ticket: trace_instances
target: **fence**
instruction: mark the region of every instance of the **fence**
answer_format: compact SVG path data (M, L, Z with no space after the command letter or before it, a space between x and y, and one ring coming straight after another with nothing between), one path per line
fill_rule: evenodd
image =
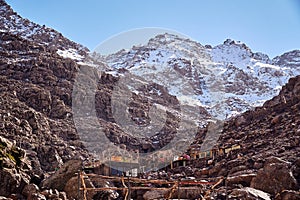
M119 191L123 191L126 200L131 199L131 195L132 191L137 190L155 190L166 191L164 195L164 199L170 199L175 192L177 192L177 198L180 199L180 190L195 190L195 187L200 187L200 185L202 190L203 188L203 193L209 193L211 189L215 188L217 186L222 183L224 178L222 177L206 179L207 180L171 180L173 181L160 179L152 180L130 177L117 177L107 176L95 174L84 174L81 170L78 174L78 199L82 199L87 200L87 192L90 191L95 191L93 192L112 190ZM108 180L121 183L122 187L108 187L90 188L86 186L85 179L89 179L87 178L91 179Z

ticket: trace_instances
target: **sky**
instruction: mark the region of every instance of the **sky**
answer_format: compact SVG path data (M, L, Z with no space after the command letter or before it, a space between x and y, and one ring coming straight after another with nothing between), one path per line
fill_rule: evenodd
M243 42L255 52L262 52L267 54L272 58L285 52L296 49L300 49L300 0L221 0L143 0L79 0L53 0L49 1L33 0L6 0L11 7L23 17L39 24L48 26L57 30L70 39L83 45L93 50L100 44L117 35L133 29L140 29L146 27L153 27L166 29L181 33L188 36L204 45L209 44L213 46L223 43L228 38ZM144 36L141 32L140 37Z

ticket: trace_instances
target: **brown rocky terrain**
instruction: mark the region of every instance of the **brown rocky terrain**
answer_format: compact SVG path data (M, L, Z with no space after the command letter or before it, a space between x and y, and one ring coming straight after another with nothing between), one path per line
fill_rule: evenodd
M216 155L214 158L209 157L189 160L186 167L178 167L170 170L172 179L181 178L193 177L197 179L218 178L223 178L223 182L213 189L207 189L206 192L199 192L198 195L191 192L186 193L195 197L205 196L208 199L272 199L281 200L300 199L300 117L299 113L300 105L300 75L290 79L288 83L283 87L279 95L268 101L264 105L227 120L224 124L223 130L217 143L211 148L216 149L225 149L239 145L241 148L233 150L228 153ZM190 148L190 153L202 144L207 132L207 128L200 130ZM147 196L163 196L163 192L147 192ZM159 178L156 173L153 173L149 176Z
M0 97L1 101L0 116L0 121L1 125L0 129L1 137L9 140L14 143L14 148L22 148L26 157L27 167L25 179L22 184L18 184L10 190L0 194L6 196L10 194L17 193L22 194L22 189L28 184L33 183L39 185L46 175L46 173L61 167L65 161L76 158L87 157L87 152L83 149L71 118L71 104L72 80L76 71L77 65L74 61L63 59L54 52L39 44L6 32L1 32L0 37L1 44L0 51L1 57L0 64L1 90ZM16 171L12 171L4 176L1 176L1 180L6 179L14 174L14 176L21 178L24 173L16 165ZM6 159L1 170L5 171Z
M207 164L208 162L191 161L190 165L197 174L193 173L194 176L203 177L226 177L223 186L212 192L212 196L219 196L220 199L225 199L224 192L224 188L227 189L226 193L231 197L228 199L258 199L253 196L249 198L249 187L263 191L269 194L271 199L300 199L299 187L300 179L300 167L299 163L300 151L300 117L299 113L300 105L300 76L290 79L288 83L283 87L279 95L268 101L262 106L246 112L225 122L224 128L217 144L214 148L218 149L223 148L227 148L238 144L242 148L234 150L227 154L216 157L211 164ZM206 133L201 130L194 144L201 144Z
M75 185L69 181L81 167L74 161L69 165L76 166L69 176L62 176L62 172L55 175L55 170L67 168L64 164L70 160L76 160L82 161L90 157L77 132L72 116L72 92L74 79L79 68L85 68L69 58L64 58L57 54L57 50L70 48L77 49L82 55L86 55L86 49L80 45L70 41L54 30L32 23L16 14L4 1L0 1L1 10L0 55L0 100L1 104L0 113L1 156L0 160L1 184L0 196L21 199L50 199L59 198L64 199L77 192L76 188L71 188ZM137 140L123 131L115 124L111 113L110 100L113 87L118 79L108 74L103 74L99 80L99 90L96 94L96 108L99 121L105 128L107 136L111 141L128 149L139 149L143 151L151 151L162 146L173 137L167 134L156 147L149 141ZM163 93L152 102L140 95L134 95L130 111L136 121L139 116L142 121L135 123L150 123L147 111L152 103L176 106L177 99L169 94L160 85L153 85L147 89L141 88L146 94L153 88ZM175 133L174 128L178 120L175 116L169 113L168 121L163 129L162 133ZM32 29L39 29L38 33L30 35ZM12 28L21 28L17 33L11 32ZM160 95L150 94L153 98ZM63 182L59 187L56 182ZM97 80L91 80L97 84ZM91 78L87 75L86 79ZM19 20L11 20L13 18Z
M73 119L72 103L77 100L72 98L74 80L79 69L95 70L96 69L78 64L75 60L64 58L57 54L57 50L75 49L83 56L87 54L87 50L80 45L70 41L54 30L35 24L17 15L4 1L0 0L0 115L0 199L77 199L77 178L75 173L81 168L83 159L88 161L91 157L76 129ZM179 173L184 172L183 176L191 176L199 178L225 177L224 182L205 195L212 199L241 199L262 199L257 194L262 191L272 199L300 199L299 189L300 181L300 113L300 76L288 80L290 81L283 87L279 95L268 101L262 106L246 112L225 122L222 134L214 148L218 149L238 145L242 147L224 155L220 155L210 161L203 159L190 160L187 167L182 167L170 171L174 176ZM137 93L132 93L131 101L128 110L133 121L141 126L150 124L149 109L155 103L169 108L165 125L156 135L148 138L139 138L126 132L115 122L111 104L113 89L116 85L119 78L109 74L103 73L93 80L88 73L85 78L97 85L98 89L95 96L95 107L98 121L104 128L107 138L116 145L129 150L137 150L141 152L149 152L159 149L167 144L175 137L180 117L176 112L180 110L177 98L169 94L163 86L153 83L140 87ZM119 194L112 192L106 193L88 193L89 199L117 199ZM206 135L206 129L200 129L192 146L201 145ZM88 130L95 125L91 123L84 126ZM93 181L89 181L88 186L97 187ZM108 186L112 183L101 183L97 186ZM281 58L277 58L277 63L285 63ZM210 115L203 110L205 117ZM84 93L84 87L79 92ZM38 30L34 34L31 30ZM297 63L292 66L298 68ZM284 56L292 56L292 53ZM10 30L20 30L14 32Z

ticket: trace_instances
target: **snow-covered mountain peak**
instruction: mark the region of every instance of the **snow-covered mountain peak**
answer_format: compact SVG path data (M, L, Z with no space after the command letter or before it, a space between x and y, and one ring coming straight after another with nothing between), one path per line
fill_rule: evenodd
M160 34L149 40L147 46L158 47L156 48L163 47L167 47L174 48L174 46L187 48L188 46L191 47L198 46L196 47L204 48L201 44L186 37L182 36L180 36L168 33L163 33L165 34ZM183 46L184 45L186 46Z
M106 56L101 56L101 58L104 62L108 62L108 65L114 68L124 68L131 69L129 68L151 67L154 65L157 67L165 66L175 62L182 62L191 64L198 62L210 62L211 59L205 47L199 43L195 41L175 35L167 33L161 34L149 40L149 41L146 45L138 46L134 46L129 50L122 50L116 53ZM182 66L176 65L180 68Z
M272 62L266 54L259 52L255 53L245 44L241 42L228 39L222 44L212 47L209 45L203 45L193 40L166 33L157 36L149 40L148 44L140 46L135 46L129 50L124 50L101 58L101 62L107 63L111 71L118 69L126 69L127 72L146 80L166 87L170 94L175 96L179 99L185 99L185 103L190 105L203 107L212 114L216 112L224 117L242 112L256 106L260 106L267 100L278 94L281 86L285 84L290 77L300 74L300 71L296 70L299 59L299 51L291 52L275 58ZM217 84L221 89L220 93L225 92L222 97L216 101L212 100L212 90ZM193 92L186 94L187 88Z
M253 59L254 59L263 63L270 64L272 64L272 62L268 55L260 52L255 52L257 53L253 53L253 57L252 55Z
M299 70L300 62L300 50L294 50L285 53L279 56L276 56L272 61L273 64L276 65L283 67L290 67L296 69L294 70Z
M245 57L250 57L258 61L260 61L267 64L271 64L272 62L267 54L265 54L261 52L252 52L252 51L246 44L241 42L242 41L238 41L230 39L226 39L223 44L218 45L213 49L221 49L228 52L238 51L242 53L239 53Z
M222 44L218 45L214 47L210 50L210 53L214 61L219 63L223 63L236 65L240 65L242 64L247 65L252 57L253 54L250 48L245 45L246 44L234 40L228 39Z

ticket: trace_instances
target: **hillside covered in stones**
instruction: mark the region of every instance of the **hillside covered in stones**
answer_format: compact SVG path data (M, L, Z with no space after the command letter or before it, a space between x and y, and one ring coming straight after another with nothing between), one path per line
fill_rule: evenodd
M200 178L213 177L226 177L222 186L214 191L209 195L215 198L225 199L225 192L232 197L228 199L261 199L251 193L249 188L257 189L269 194L269 199L300 199L299 189L300 177L300 117L299 113L300 105L300 76L290 79L288 83L282 88L279 95L268 101L262 106L246 112L225 122L223 131L214 149L233 147L231 146L240 145L240 149L233 150L229 154L216 156L212 163L196 160L189 162L189 168L188 175ZM202 130L198 135L191 149L201 146L207 130Z
M117 122L113 112L112 103L113 94L120 78L110 71L100 72L93 66L83 62L88 53L88 49L67 39L55 30L34 23L18 15L4 1L0 0L0 194L0 199L77 199L76 173L82 166L82 162L93 160L93 153L86 144L95 140L91 136L85 140L79 132L74 121L75 111L71 108L78 99L74 99L74 82L79 71L86 71L82 79L97 87L94 100L96 116L90 116L89 112L80 112L78 120L96 118L94 122L84 123L82 133L87 133L95 127L101 125L108 140L119 148L142 153L152 152L163 147L176 138L179 125L183 117L193 119L193 115L181 116L180 111L186 107L179 107L179 99L158 83L150 83L140 86L135 92L131 92L131 101L128 108L129 117L137 125L146 126L151 124L150 109L152 105L157 105L166 110L166 122L155 135L147 137L136 137L123 129ZM300 131L300 76L290 79L277 96L258 107L225 121L222 133L214 148L218 149L240 144L241 148L225 155L219 156L210 162L204 159L189 160L187 167L176 168L169 172L176 177L193 177L200 178L225 177L224 182L206 195L216 199L226 199L226 195L233 199L259 199L260 197L253 195L252 189L263 191L272 199L299 199L300 169L299 153ZM273 64L298 69L298 51L294 51L275 58ZM207 134L207 127L217 125L210 124L199 129L187 152L200 148ZM118 193L110 191L106 193L90 193L89 199L121 199ZM187 111L198 110L203 118L209 118L210 114L200 107L186 106ZM86 88L77 87L78 97L84 98L88 92ZM99 62L97 68L112 69L107 64ZM119 74L126 74L129 70L125 68L115 69ZM254 54L255 58L262 60L264 56ZM88 111L92 109L88 107L80 111ZM186 66L191 67L189 62L184 62ZM107 187L111 183L101 183ZM158 111L156 118L161 119ZM286 60L296 60L290 63ZM90 187L95 187L91 181ZM268 87L268 92L273 89Z
M87 49L63 37L60 33L22 18L9 7L4 1L0 1L1 26L0 39L0 100L1 104L0 111L0 135L1 141L0 174L0 196L9 197L15 199L48 199L59 198L64 199L72 197L72 190L77 195L77 190L72 181L68 183L69 178L76 176L75 172L81 168L81 162L92 157L83 144L82 139L78 134L73 120L72 101L73 83L79 68L96 71L92 68L78 64L78 60L67 58L64 53L72 48L71 52L81 59L88 53ZM112 142L133 149L139 148L145 151L150 151L157 147L152 146L150 141L141 146L143 141L136 141L117 126L113 122L110 106L110 98L114 84L118 79L108 74L102 74L99 79L90 80L101 88L96 94L96 108L99 121L105 128L107 136ZM136 96L131 111L134 115L144 117L147 124L147 117L144 110L150 105L144 104L145 100L140 96ZM62 168L69 161L74 168L67 176L60 177L60 185L55 184L52 177L55 171ZM161 104L176 105L177 99L164 92L162 86L152 85L165 94L157 99ZM175 116L170 115L170 122L165 126L164 130L174 133ZM92 79L87 73L85 79ZM85 87L80 92L84 93Z

